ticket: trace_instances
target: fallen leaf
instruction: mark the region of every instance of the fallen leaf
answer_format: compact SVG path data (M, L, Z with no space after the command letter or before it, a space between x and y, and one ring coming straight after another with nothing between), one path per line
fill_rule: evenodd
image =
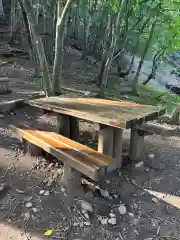
M52 236L53 232L53 230L52 229L48 229L44 234L44 236L48 237Z

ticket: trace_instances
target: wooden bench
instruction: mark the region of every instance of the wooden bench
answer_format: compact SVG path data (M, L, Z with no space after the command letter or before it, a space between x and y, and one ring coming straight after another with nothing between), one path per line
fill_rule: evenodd
M49 132L34 130L32 130L11 126L11 129L22 139L26 140L26 143L30 143L33 144L30 149L35 152L40 152L36 150L40 150L42 149L46 152L52 155L64 163L66 171L69 175L73 174L73 171L79 172L84 175L93 180L96 181L100 180L107 173L116 169L116 161L110 157L102 154L88 147L74 141L63 136L53 132Z

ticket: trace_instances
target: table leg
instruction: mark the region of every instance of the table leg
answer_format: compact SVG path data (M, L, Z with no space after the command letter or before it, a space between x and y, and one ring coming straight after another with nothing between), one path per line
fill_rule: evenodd
M130 145L129 152L129 158L132 160L140 160L143 154L144 146L144 133L140 134L140 131L136 130L138 129L132 128L131 131Z
M114 136L113 151L113 158L117 160L116 161L117 168L121 168L122 162L122 150L123 134L123 130L121 129L116 128L112 129L114 130Z
M112 127L102 126L100 126L100 129L98 133L98 152L99 152L112 157L113 155L113 132L114 132Z
M57 117L57 133L61 134L66 137L69 138L70 136L70 117L66 115L60 114L58 114Z
M79 142L79 122L77 118L71 116L70 119L70 138L75 141Z

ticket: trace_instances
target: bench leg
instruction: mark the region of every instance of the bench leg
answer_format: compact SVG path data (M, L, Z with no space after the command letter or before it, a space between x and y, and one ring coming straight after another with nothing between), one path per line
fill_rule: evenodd
M113 157L115 160L116 158L117 168L121 168L122 162L122 148L123 134L123 130L121 129L114 128L114 136L113 151Z
M100 126L101 129L99 130L98 135L98 152L99 152L112 157L113 155L113 128L111 127L104 126Z
M81 176L80 172L77 171L69 166L65 162L64 167L64 176L63 183L67 188L68 192L70 192L74 194L74 196L78 192L82 190L81 181Z
M23 141L24 149L25 153L29 154L31 156L35 157L42 156L43 152L41 148L25 140Z
M70 138L75 141L79 142L79 123L78 119L74 117L70 117Z
M61 134L66 137L69 138L70 136L70 117L66 115L60 114L58 114L57 117L57 133Z
M144 135L142 134L140 134L140 132L134 128L132 128L131 131L130 145L129 152L129 158L132 160L140 160L143 155L144 145Z

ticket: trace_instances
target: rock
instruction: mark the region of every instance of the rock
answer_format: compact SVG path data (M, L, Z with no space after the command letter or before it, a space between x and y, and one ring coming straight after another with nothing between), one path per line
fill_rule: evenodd
M116 225L116 218L109 218L108 221L109 224L112 225Z
M28 221L30 218L30 214L31 213L27 212L25 213L24 214L24 221Z
M152 198L152 200L154 203L158 203L158 199L156 198Z
M110 184L110 180L106 179L105 182L106 184Z
M89 91L85 91L84 94L84 96L89 96L91 92Z
M25 206L27 207L25 208L31 208L32 207L32 203L31 202L27 202Z
M138 162L136 165L135 163L135 168L139 168L139 167L143 166L144 162L143 164L143 161Z
M93 209L92 204L89 203L89 202L82 200L79 202L81 203L81 207L82 209L87 211L88 212L93 212Z
M151 237L147 238L143 239L145 240L153 240L153 238Z
M109 196L109 192L106 190L100 189L101 195L106 198L110 197Z
M49 190L48 190L46 191L45 191L43 195L45 196L49 196L50 194Z
M127 211L125 205L124 204L120 204L120 206L118 208L119 213L122 215L126 214Z
M65 188L63 187L61 187L60 191L64 193L65 192Z
M43 189L39 191L40 196L41 195L44 195L45 191L45 189L44 191Z
M116 215L113 213L109 213L110 218L116 218Z
M134 214L130 212L128 213L129 217L133 218L134 216Z
M62 168L58 168L57 170L57 174L60 175L64 174L63 173L63 169Z
M153 159L155 158L155 154L150 154L149 153L148 158Z
M32 211L35 213L39 212L37 211L39 210L35 207L31 209L33 210Z
M108 221L108 220L109 219L104 217L100 219L101 224L103 225L107 225Z

